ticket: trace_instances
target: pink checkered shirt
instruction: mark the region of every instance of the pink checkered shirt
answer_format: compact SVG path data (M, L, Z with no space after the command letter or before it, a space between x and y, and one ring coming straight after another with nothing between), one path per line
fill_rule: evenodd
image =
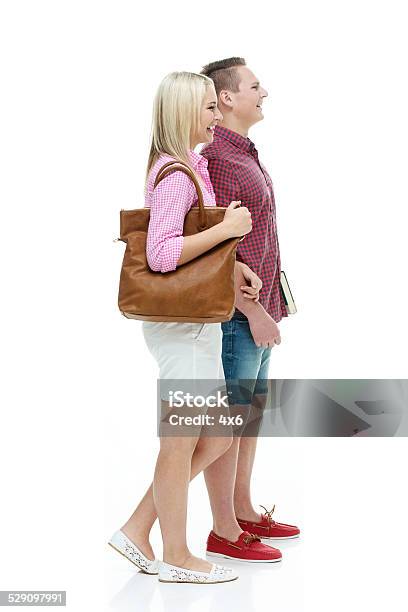
M197 205L198 199L194 185L189 177L181 171L175 171L165 177L154 190L154 182L161 167L166 163L174 158L168 155L162 154L149 173L145 193L145 206L150 208L150 220L148 229L146 250L148 264L153 271L159 271L163 273L175 270L183 248L183 231L185 216L193 205ZM191 164L201 183L205 205L216 205L215 196L207 168L208 162L204 157L190 150Z

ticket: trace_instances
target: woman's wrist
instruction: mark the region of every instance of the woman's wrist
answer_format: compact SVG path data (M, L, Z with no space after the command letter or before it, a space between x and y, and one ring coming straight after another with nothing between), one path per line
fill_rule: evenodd
M227 224L223 221L222 222L212 227L217 230L218 234L220 237L220 242L221 242L228 239L232 237L229 232Z

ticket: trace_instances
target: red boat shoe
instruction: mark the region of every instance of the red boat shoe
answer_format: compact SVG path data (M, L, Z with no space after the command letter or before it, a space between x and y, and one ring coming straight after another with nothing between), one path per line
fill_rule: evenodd
M272 519L272 515L275 509L275 505L269 512L265 507L261 506L265 511L260 522L254 522L237 518L237 521L241 528L262 538L269 539L276 539L281 540L294 538L298 537L300 533L300 529L295 526L277 522Z
M258 536L245 531L240 535L237 541L233 542L219 536L211 531L208 537L207 544L207 554L211 556L215 556L242 561L259 563L264 562L274 562L281 561L282 555L279 550L270 546L263 544Z

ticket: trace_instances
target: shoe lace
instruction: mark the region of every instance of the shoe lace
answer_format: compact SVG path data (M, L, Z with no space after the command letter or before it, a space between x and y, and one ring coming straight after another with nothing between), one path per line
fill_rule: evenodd
M274 504L271 510L266 510L268 509L261 505L259 506L265 510L265 511L264 515L269 523L273 524L275 522L272 518L272 514L273 514L275 509L275 505Z
M259 541L261 541L260 537L254 534L249 534L249 535L244 537L243 540L244 543L249 546L252 542Z

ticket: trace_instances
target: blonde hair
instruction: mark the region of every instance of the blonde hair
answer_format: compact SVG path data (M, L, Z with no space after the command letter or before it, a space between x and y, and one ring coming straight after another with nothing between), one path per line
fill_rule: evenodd
M161 154L167 154L183 161L191 168L191 162L189 154L191 137L198 129L202 104L208 87L213 85L212 80L204 75L188 72L174 72L167 75L162 81L159 86L154 100L151 135L151 142L146 174L146 181L150 170Z

